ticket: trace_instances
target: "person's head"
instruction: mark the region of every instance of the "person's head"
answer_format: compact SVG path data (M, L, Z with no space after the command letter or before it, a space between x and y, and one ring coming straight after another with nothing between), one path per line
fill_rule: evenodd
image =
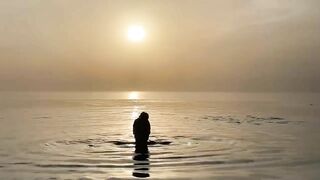
M149 117L148 113L144 112L142 112L139 117L139 118L144 119L148 119Z

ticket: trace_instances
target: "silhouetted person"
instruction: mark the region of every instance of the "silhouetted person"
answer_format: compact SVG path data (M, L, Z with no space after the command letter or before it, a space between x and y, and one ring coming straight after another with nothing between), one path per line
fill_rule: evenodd
M147 153L148 151L148 146L147 146L150 133L150 129L149 116L146 112L142 112L139 117L134 121L133 128L133 132L135 139L135 152L140 153Z

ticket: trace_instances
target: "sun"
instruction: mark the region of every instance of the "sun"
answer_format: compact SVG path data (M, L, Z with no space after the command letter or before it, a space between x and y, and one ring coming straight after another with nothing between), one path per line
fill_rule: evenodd
M128 27L127 35L128 39L132 42L142 42L144 39L146 34L143 26L137 25L133 25Z

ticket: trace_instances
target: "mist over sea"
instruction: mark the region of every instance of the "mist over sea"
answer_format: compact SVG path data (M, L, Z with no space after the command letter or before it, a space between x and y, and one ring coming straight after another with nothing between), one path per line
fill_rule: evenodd
M140 177L147 177L151 179L286 179L320 179L320 93L216 93L204 92L200 93L188 92L0 92L0 179L128 179ZM170 142L170 144L159 144L149 145L149 156L141 159L134 151L132 128L133 121L143 110L150 114L151 132L151 140L157 142Z

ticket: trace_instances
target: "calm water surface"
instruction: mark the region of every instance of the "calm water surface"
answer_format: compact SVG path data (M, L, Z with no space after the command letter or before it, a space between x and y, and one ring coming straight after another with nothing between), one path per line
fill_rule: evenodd
M132 179L146 177L154 179L320 179L320 98L320 94L282 93L201 93L111 92L77 93L73 92L57 93L8 93L2 92L0 96L0 179ZM150 154L143 156L134 153L132 130L133 121L141 111L149 112L152 129L151 140L158 142L172 142L169 144L155 144L149 146Z

